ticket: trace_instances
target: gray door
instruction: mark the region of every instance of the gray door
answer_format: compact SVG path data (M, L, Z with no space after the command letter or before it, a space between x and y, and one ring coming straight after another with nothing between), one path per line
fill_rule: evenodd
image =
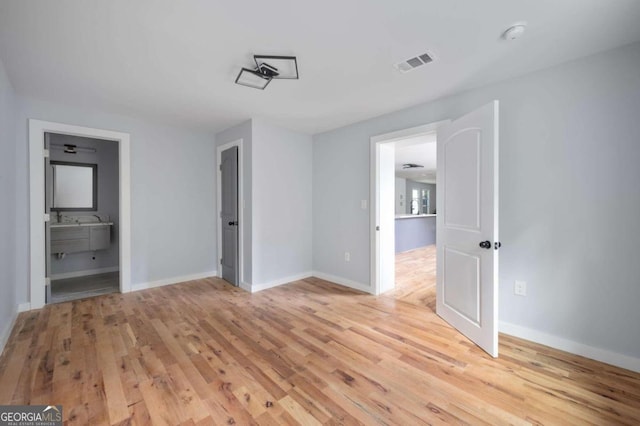
M237 287L239 283L238 274L238 147L235 146L223 151L221 157L221 197L222 247L221 260L222 278Z
M45 230L45 303L49 303L51 300L51 267L50 224L50 220L44 222ZM46 155L44 159L45 181L45 214L50 214L52 205L53 183L53 172L50 163L49 155ZM44 149L50 152L51 148L50 143L50 134L45 132L44 139Z

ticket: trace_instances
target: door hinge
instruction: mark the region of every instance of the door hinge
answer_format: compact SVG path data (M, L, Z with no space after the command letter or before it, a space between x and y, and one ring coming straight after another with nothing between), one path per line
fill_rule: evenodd
M224 259L220 258L220 264L222 264L223 260Z
M376 226L376 231L380 231L380 226Z
M219 165L219 170L222 171L222 164Z
M49 158L50 156L50 151L48 149L44 149L43 152L43 157L45 158Z

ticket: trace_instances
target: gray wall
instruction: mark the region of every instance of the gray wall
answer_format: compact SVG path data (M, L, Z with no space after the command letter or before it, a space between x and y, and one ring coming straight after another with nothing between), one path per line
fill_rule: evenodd
M395 253L399 253L435 244L436 240L436 216L428 217L414 217L395 220Z
M638 222L640 215L640 144L638 138L640 134L640 44L634 44L437 101L424 104L315 136L314 148L314 269L368 285L370 281L369 246L370 231L369 212L358 208L358 199L369 198L369 179L370 137L431 122L458 117L494 99L500 99L500 231L503 247L500 253L500 320L584 344L640 358L640 308L639 262L635 261L640 233ZM513 296L514 279L528 281L528 297ZM350 263L340 262L340 256L348 247L355 255Z
M0 60L0 198L1 202L0 211L0 342L0 352L9 333L16 307L15 274L15 250L16 242L15 223L16 219L14 207L16 197L15 176L16 169L15 154L16 150L15 139L15 123L14 116L15 102L13 89L6 75L2 62Z
M109 113L17 96L17 122L16 233L16 283L19 303L28 301L29 258L28 253L29 236L28 207L28 119L32 118L98 128L103 128L131 133L131 210L132 232L132 285L214 271L216 267L215 202L215 145L211 134L173 127Z
M260 119L253 119L253 284L258 285L285 279L292 276L308 273L312 270L312 151L312 136L297 133L271 125Z
M246 283L252 283L252 213L253 209L252 196L252 138L253 132L252 125L252 121L249 120L234 127L227 129L215 135L216 146L220 146L242 139L243 143L243 209L241 219L243 222L243 281ZM218 188L214 187L214 194ZM217 207L215 212L218 212Z
M62 150L56 149L50 149L50 160L82 163L97 164L98 178L98 210L94 212L67 212L62 214L71 215L90 215L95 213L101 215L108 215L113 224L111 236L112 240L109 249L92 252L68 253L64 259L58 259L57 255L52 254L51 258L52 278L59 274L115 267L119 266L119 169L118 146L116 142L67 135L51 134L50 142L57 145L73 144L83 147L95 148L96 152L79 152L75 154L66 153Z

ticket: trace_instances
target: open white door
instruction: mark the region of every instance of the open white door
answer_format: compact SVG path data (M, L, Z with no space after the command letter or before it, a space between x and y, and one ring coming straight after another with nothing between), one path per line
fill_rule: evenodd
M439 189L437 193L437 314L492 356L498 357L498 249L500 245L498 235L498 100L486 105L438 129L437 146L437 180Z

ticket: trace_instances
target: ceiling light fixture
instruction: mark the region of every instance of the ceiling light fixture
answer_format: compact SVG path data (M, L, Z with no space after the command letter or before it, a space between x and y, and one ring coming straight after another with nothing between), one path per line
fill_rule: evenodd
M253 88L263 90L274 79L299 79L297 60L295 56L280 56L254 55L254 60L256 64L256 69L251 69L243 67L240 71L235 81L236 84L242 85Z
M425 166L412 163L405 163L402 168L404 169L419 168L425 168L423 167Z
M506 30L503 34L503 38L508 41L515 40L521 37L523 34L526 28L526 23L522 22L523 23L518 23L513 25Z
M50 149L61 150L65 153L72 154L76 154L80 152L91 153L96 153L96 148L78 146L74 144L62 144L64 145L56 144L52 144Z

